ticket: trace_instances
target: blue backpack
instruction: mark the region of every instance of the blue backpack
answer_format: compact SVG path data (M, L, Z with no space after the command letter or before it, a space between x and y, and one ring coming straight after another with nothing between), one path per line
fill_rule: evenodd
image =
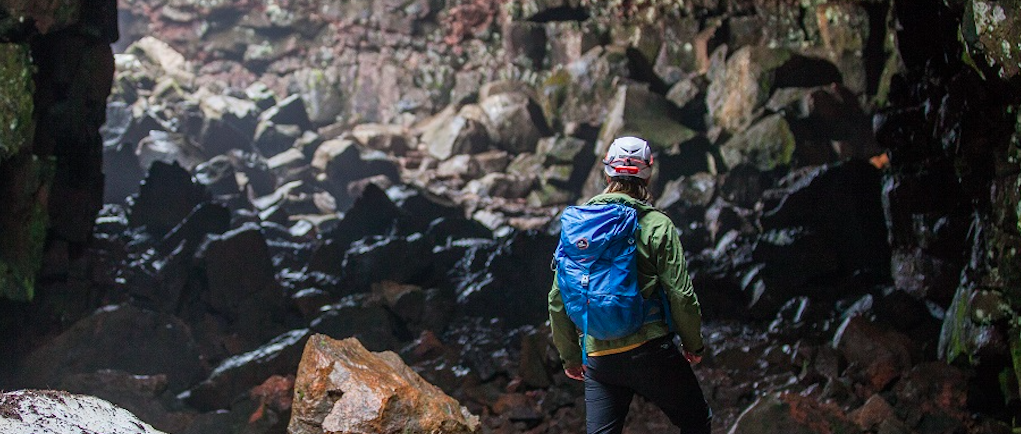
M623 338L638 331L645 323L665 320L669 323L668 304L661 299L644 299L638 287L636 263L638 225L638 212L629 205L611 203L605 204L567 207L561 217L561 232L559 244L554 254L558 285L568 316L582 331L582 354L586 364L585 337L590 335L597 339L604 340Z

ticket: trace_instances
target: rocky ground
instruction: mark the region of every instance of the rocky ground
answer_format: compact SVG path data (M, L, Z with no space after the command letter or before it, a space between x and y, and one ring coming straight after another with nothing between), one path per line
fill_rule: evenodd
M121 3L115 78L103 129L104 199L88 243L48 251L33 302L3 301L3 342L15 361L0 368L0 389L51 388L100 397L123 407L157 429L171 433L282 433L290 420L299 360L311 336L356 337L370 351L393 350L414 370L481 418L481 432L577 433L583 428L582 385L563 376L543 321L559 211L598 191L601 150L617 135L645 136L657 151L656 205L676 221L703 309L709 354L696 370L716 415L714 432L1010 433L1020 412L1017 295L1019 90L1014 49L990 51L991 35L1017 43L1018 16L1003 2L676 2L498 1L197 2L172 0ZM626 433L662 433L670 425L658 410L636 399Z

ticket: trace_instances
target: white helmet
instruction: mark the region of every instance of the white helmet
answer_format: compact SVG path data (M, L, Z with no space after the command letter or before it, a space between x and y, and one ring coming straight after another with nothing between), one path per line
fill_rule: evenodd
M626 136L615 139L610 145L605 158L603 159L604 169L607 176L614 177L628 176L635 177L645 180L649 179L652 171L653 157L651 149L645 140L635 137Z

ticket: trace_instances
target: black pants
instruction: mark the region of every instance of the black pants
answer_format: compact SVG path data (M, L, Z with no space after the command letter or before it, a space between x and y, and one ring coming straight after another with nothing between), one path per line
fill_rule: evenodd
M672 340L672 335L647 342L638 348L623 353L588 357L585 386L587 434L618 434L622 431L633 395L637 393L658 406L679 429L682 434L710 434L712 414L690 365L678 350Z

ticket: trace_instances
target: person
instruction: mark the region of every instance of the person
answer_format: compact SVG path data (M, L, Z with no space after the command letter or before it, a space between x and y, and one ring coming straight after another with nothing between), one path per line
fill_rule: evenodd
M684 434L710 434L712 414L691 365L701 362L704 347L701 331L700 306L689 277L676 227L667 216L650 205L652 198L648 187L653 161L652 152L646 141L636 137L620 137L612 142L603 162L607 186L603 193L591 198L585 205L620 203L636 208L639 216L636 260L639 288L644 298L659 297L660 287L665 292L671 324L665 319L646 323L636 332L623 338L603 341L590 336L583 336L567 314L555 276L548 298L548 307L554 344L560 355L566 375L573 380L585 381L586 425L588 434L621 433L633 397L636 393L658 406ZM674 333L680 336L684 357L674 343ZM585 339L586 364L583 363L581 339Z

